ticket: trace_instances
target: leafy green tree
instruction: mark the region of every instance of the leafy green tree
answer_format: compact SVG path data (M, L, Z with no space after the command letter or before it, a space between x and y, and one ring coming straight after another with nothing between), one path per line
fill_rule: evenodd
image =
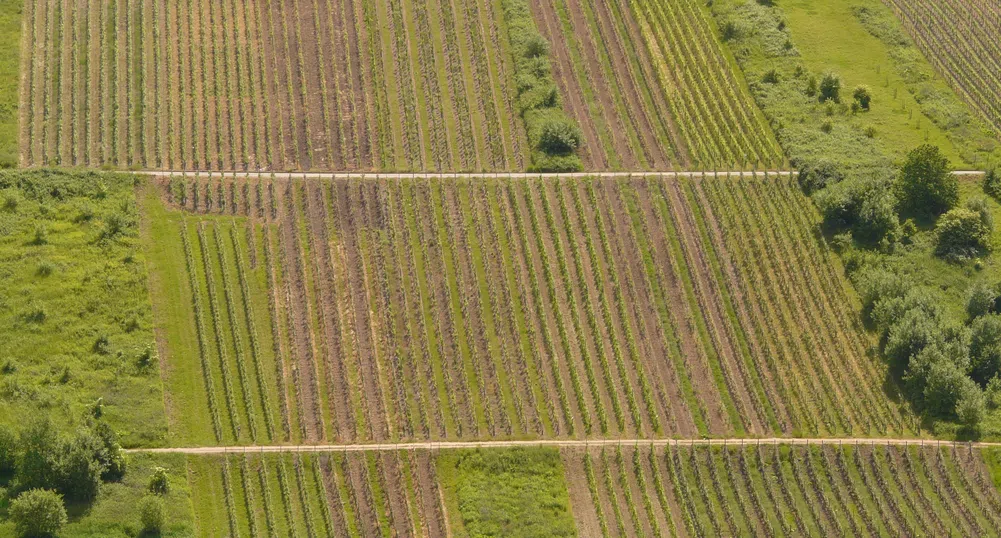
M916 148L909 153L903 166L897 186L897 195L902 209L908 213L921 216L937 216L955 207L959 199L958 180L950 173L948 161L938 147L926 144Z
M1001 371L1001 314L989 314L976 319L971 326L970 353L971 370L969 376L983 387Z
M891 363L905 369L911 357L931 345L938 345L944 343L944 338L937 320L931 316L923 309L915 308L904 313L888 331L884 353Z
M966 311L969 318L974 319L986 315L995 309L995 304L999 296L996 287L982 281L973 285L967 303Z
M161 531L165 522L165 510L163 501L159 498L154 496L145 496L140 501L138 505L138 509L140 524L144 533L149 534L155 534Z
M40 489L31 489L21 494L12 502L8 511L8 517L13 522L17 535L21 537L39 537L54 536L67 523L67 516L62 498L59 494L53 491Z
M19 436L19 449L15 476L18 486L23 489L54 489L56 481L55 464L58 452L58 441L56 433L48 417L31 417Z
M101 475L104 469L98 458L99 445L95 445L92 435L88 432L68 441L64 442L56 464L57 488L69 500L81 502L90 502L96 498L101 484Z
M985 176L983 184L983 189L986 194L1000 201L1001 201L1001 173L996 169L992 169L985 172Z
M977 430L984 418L987 412L986 398L984 392L974 383L967 378L964 378L964 382L960 390L958 398L955 405L955 414L960 423L973 430Z
M5 426L0 426L0 475L6 475L11 473L16 469L17 446L17 437L14 432Z

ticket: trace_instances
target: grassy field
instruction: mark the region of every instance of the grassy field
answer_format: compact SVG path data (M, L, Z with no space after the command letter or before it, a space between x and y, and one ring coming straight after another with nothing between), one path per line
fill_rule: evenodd
M49 413L56 422L71 428L90 416L97 401L103 402L102 416L118 431L125 446L156 446L166 443L167 433L147 283L145 258L138 230L138 218L131 176L57 172L10 172L0 173L3 206L0 210L0 271L4 285L0 287L0 367L0 422L14 425L36 409Z
M778 167L784 159L766 123L747 92L742 79L728 61L705 9L696 2L625 2L608 4L591 0L532 1L539 30L552 42L555 71L565 108L580 123L584 134L583 158L587 169L660 170L673 168L720 169Z

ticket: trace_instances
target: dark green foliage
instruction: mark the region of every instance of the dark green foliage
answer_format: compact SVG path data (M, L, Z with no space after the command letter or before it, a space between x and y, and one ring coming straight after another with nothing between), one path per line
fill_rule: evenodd
M835 231L845 229L851 230L854 237L864 243L876 243L888 235L896 234L899 224L894 207L895 201L887 178L875 176L846 179L817 192L814 199L824 219L825 228Z
M0 426L0 478L12 473L15 469L17 450L17 437L13 431L4 426Z
M971 326L970 353L970 376L982 386L986 386L989 381L1001 370L1001 315L995 314L989 314L976 319Z
M582 164L578 156L557 146L561 151L552 154L549 140L543 144L542 137L553 122L568 124L574 123L560 107L557 90L548 58L550 47L536 27L526 0L502 0L502 7L515 62L515 79L517 90L517 107L525 123L529 142L533 149L531 170L536 171L576 171L582 169Z
M997 169L992 169L985 172L983 187L984 192L997 200L1001 201L1001 173L999 173Z
M8 513L9 518L13 522L18 536L25 537L44 537L56 535L67 522L67 516L61 495L49 490L33 489L20 494L11 504Z
M971 320L985 315L996 310L996 303L999 297L998 291L996 287L984 282L978 282L971 289L967 303L966 310L967 315Z
M155 534L161 531L165 523L165 510L163 501L160 498L152 496L146 496L139 501L138 506L139 521L142 531L147 534Z
M957 208L949 211L940 218L936 226L936 254L949 260L963 260L978 256L988 249L991 230L980 213L964 208Z
M799 166L798 175L798 180L800 185L807 194L811 194L828 186L838 183L844 179L845 175L841 168L832 161L825 159L815 161L805 162Z
M841 80L839 76L833 72L829 72L824 74L819 84L819 94L818 98L821 103L829 102L840 103Z
M771 69L765 73L765 74L762 78L762 82L770 84L777 84L780 80L780 75L778 71L774 69Z
M491 536L545 537L576 536L575 527L571 515L559 452L547 449L515 449L511 450L487 450L463 451L455 458L456 492L464 528L471 538Z
M872 97L870 88L865 85L858 85L853 91L853 99L860 109L867 111L870 110Z
M67 500L78 502L90 502L96 498L102 480L119 480L125 473L125 459L114 434L107 425L99 424L93 429L81 429L73 436L60 438L47 417L41 416L30 420L19 436L17 446L17 459L15 463L15 480L17 489L53 489L65 496Z
M583 136L580 129L574 122L567 120L558 120L554 119L548 121L543 124L539 139L538 148L542 151L550 155L564 156L576 151L580 146Z
M947 158L943 155L938 147L926 144L912 150L902 168L897 186L898 197L901 208L905 213L926 217L938 216L954 207L958 203L959 197L958 181L950 172Z

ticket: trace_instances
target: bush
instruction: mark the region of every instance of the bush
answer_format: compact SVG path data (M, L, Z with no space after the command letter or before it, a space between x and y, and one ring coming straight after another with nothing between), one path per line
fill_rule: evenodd
M152 493L158 495L164 495L168 494L170 489L169 476L166 469L158 466L154 468L148 484L148 490Z
M763 74L762 80L764 83L773 84L777 84L780 80L780 75L776 69L772 69Z
M992 169L985 172L985 176L983 184L983 189L986 194L1000 201L1001 201L1001 173L999 173L997 169Z
M968 317L972 320L985 315L995 310L995 305L999 295L996 287L982 281L975 283L971 289L967 303L966 310Z
M539 138L537 148L541 151L550 155L566 155L572 153L578 149L581 143L583 136L579 127L573 122L569 120L562 120L552 119L543 124Z
M910 152L902 169L897 188L899 201L903 210L908 213L923 216L937 216L955 207L959 199L958 180L950 173L947 159L936 146L922 145Z
M540 34L537 33L526 39L524 53L526 58L529 59L548 57L550 50L550 43Z
M871 91L869 87L865 85L859 85L854 88L853 93L853 97L854 103L857 103L858 107L866 111L870 110L871 100L872 100Z
M147 496L141 499L138 505L139 520L143 532L150 534L159 533L163 528L165 521L165 510L163 501L157 497Z
M841 78L833 72L827 72L822 78L819 84L819 96L818 98L821 103L832 101L836 103L840 103Z
M44 245L48 243L48 232L47 228L43 225L38 225L35 230L33 240L32 238L31 244L37 246Z
M939 256L952 260L963 260L978 256L989 248L989 240L991 231L985 223L981 215L969 209L958 208L949 211L940 218L935 230L937 241L935 253Z
M904 369L908 366L911 357L930 346L944 345L945 341L942 331L937 320L922 309L916 308L908 311L898 318L888 331L884 348L884 353L887 358L894 365Z
M21 494L12 502L8 511L8 517L13 522L17 535L24 537L39 537L55 535L67 521L67 516L61 495L52 491L37 489L32 489Z

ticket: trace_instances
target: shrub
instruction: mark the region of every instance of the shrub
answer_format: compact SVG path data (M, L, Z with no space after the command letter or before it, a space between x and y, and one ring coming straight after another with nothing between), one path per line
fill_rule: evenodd
M159 533L163 528L165 521L165 512L163 500L153 496L146 496L141 499L138 505L139 520L143 532L151 534Z
M38 225L35 230L33 240L32 238L31 244L37 246L44 245L48 243L48 232L47 228L43 225Z
M841 78L833 72L827 72L822 78L819 84L819 101L822 102L832 101L836 103L840 103Z
M528 59L547 57L550 51L550 44L541 34L535 33L525 40L524 56Z
M950 173L947 159L936 146L922 145L910 152L902 169L897 187L898 198L902 209L909 213L921 216L937 216L953 208L959 202L958 180Z
M581 143L583 136L579 127L573 122L569 120L564 120L552 119L543 124L540 135L538 145L538 149L550 155L567 155L577 150Z
M997 169L992 169L985 172L985 176L983 184L983 189L986 194L1000 201L1001 201L1001 173L999 173Z
M721 36L723 41L730 41L735 39L740 36L740 29L736 22L732 20L728 20L721 26Z
M974 198L967 201L966 208L978 214L983 225L987 228L989 232L993 232L994 228L994 218L989 205L986 199L982 197Z
M17 535L24 537L54 536L67 521L67 516L61 495L49 490L33 489L20 494L11 504L8 513L9 519L13 522Z
M970 292L966 308L966 313L971 320L978 318L992 312L995 308L995 304L999 296L996 287L982 281L973 285Z
M809 97L813 97L817 96L818 92L818 82L815 76L810 76L807 81L805 90L805 94Z
M937 242L935 251L938 256L953 260L962 260L978 256L989 248L990 230L979 214L971 210L963 208L958 208L949 211L939 219L936 229Z
M780 75L776 69L771 69L763 75L762 80L765 83L772 84L777 84L780 80Z
M985 401L987 408L993 410L1001 407L1001 376L994 376L988 383L984 391Z
M853 102L858 104L859 108L866 111L870 110L871 100L872 100L871 91L869 87L865 85L857 85L853 91Z
M152 493L158 495L164 495L168 494L170 489L169 476L166 469L158 466L154 468L148 484L148 490Z
M944 344L944 336L937 320L923 309L915 308L908 311L898 318L893 325L889 328L884 349L884 353L891 363L899 367L907 367L912 357L927 347Z

